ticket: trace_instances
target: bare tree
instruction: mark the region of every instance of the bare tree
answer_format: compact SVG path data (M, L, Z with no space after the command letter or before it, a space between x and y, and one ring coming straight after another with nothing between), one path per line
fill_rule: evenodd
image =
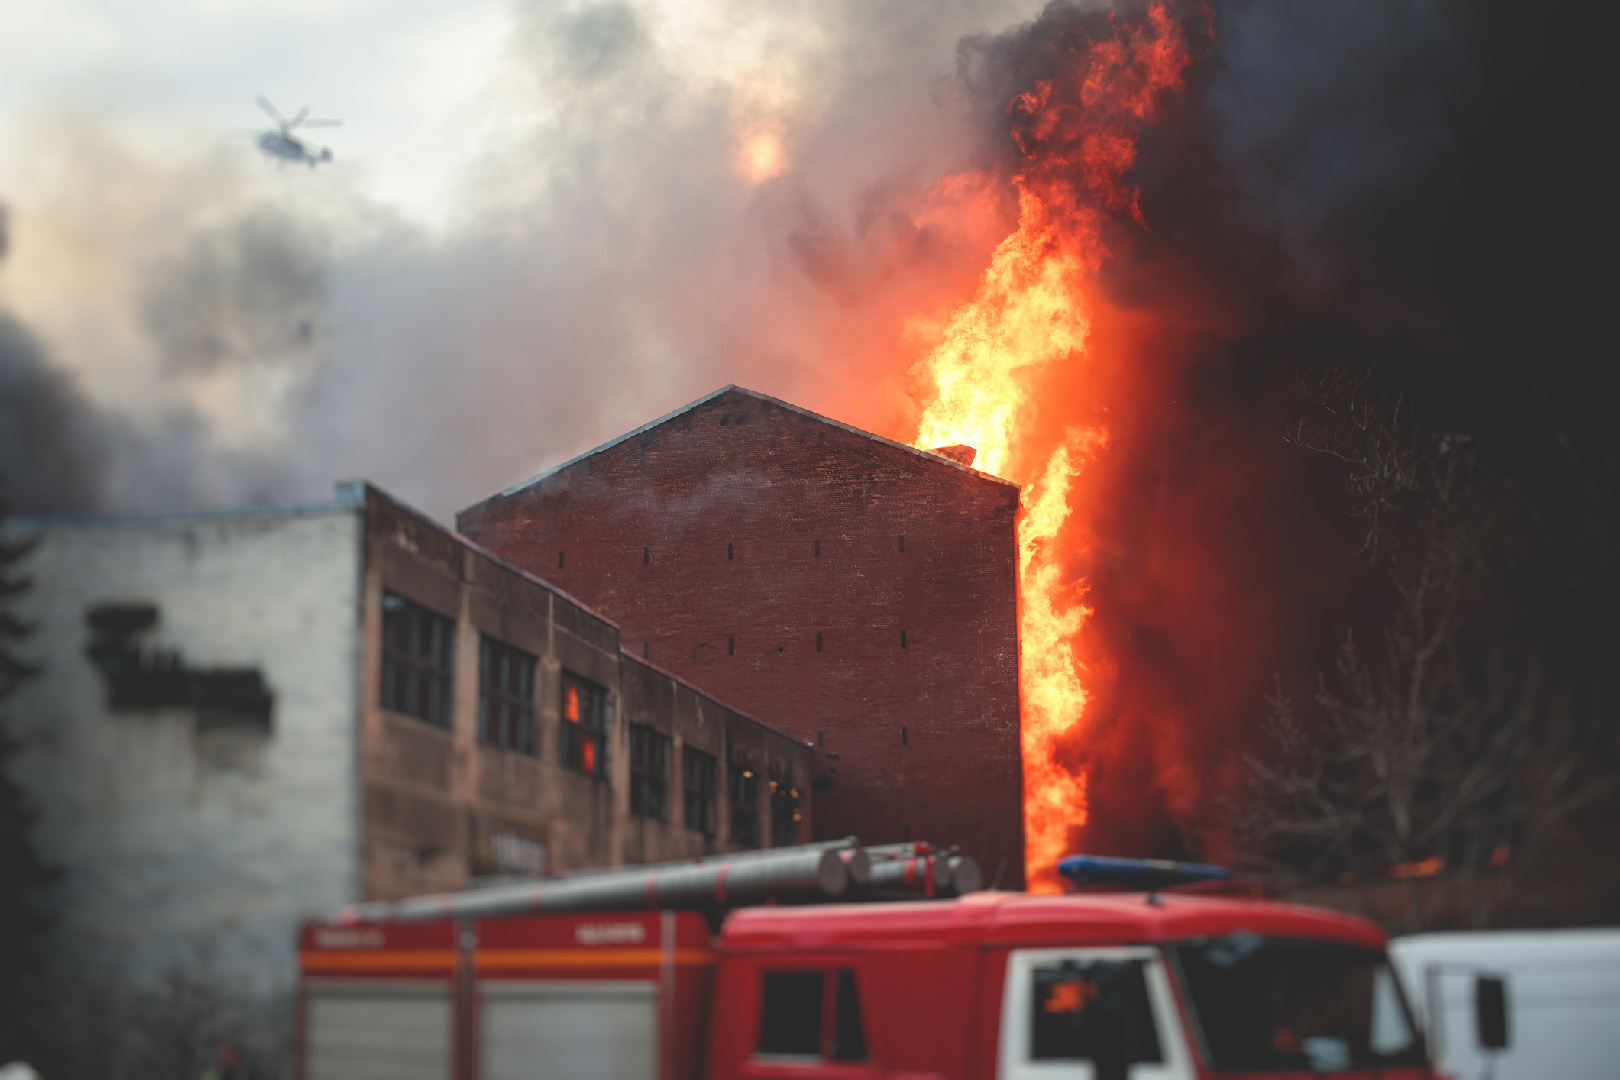
M1489 917L1487 895L1476 886L1487 869L1509 881L1548 827L1616 787L1614 772L1590 766L1589 752L1604 733L1595 722L1579 723L1569 696L1548 676L1542 644L1526 625L1501 574L1529 554L1514 523L1527 503L1512 483L1483 466L1469 437L1423 421L1405 392L1375 395L1369 375L1341 368L1300 387L1312 411L1289 435L1291 442L1344 464L1351 510L1365 523L1360 551L1378 588L1387 589L1387 619L1372 645L1346 634L1332 676L1321 677L1310 713L1301 716L1279 686L1269 701L1260 744L1244 755L1249 789L1231 810L1234 838L1252 863L1303 883L1404 879L1404 927L1414 930L1441 920L1481 923ZM1419 888L1419 880L1443 871L1450 889Z

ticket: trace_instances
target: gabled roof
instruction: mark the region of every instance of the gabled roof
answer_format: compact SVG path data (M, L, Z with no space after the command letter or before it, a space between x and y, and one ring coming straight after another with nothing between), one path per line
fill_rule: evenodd
M1012 482L965 466L951 459L886 438L768 395L729 383L719 389L500 492L496 497L502 498L518 493L543 481L584 460L658 427L723 395L734 391L878 443L915 455L934 464L942 464L977 478L1017 488Z

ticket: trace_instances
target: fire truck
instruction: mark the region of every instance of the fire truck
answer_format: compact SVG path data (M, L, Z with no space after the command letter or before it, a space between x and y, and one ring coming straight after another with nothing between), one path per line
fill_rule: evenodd
M1088 890L1052 896L980 891L976 864L925 848L871 849L848 841L677 864L589 873L350 908L300 931L299 1080L937 1080L998 1077L1004 1080L1191 1080L1195 1077L1366 1077L1370 1080L1432 1080L1434 1074L1386 956L1383 932L1366 920L1243 894L1215 867L1080 856L1059 863L1065 876Z

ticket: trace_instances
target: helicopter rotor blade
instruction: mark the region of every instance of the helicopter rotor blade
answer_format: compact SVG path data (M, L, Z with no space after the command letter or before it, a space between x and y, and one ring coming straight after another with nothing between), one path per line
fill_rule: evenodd
M304 121L301 126L306 129L315 128L329 128L342 126L343 120L327 119L309 119Z
M312 107L305 105L287 125L289 130L299 127L305 121Z
M274 120L280 125L285 128L287 125L287 121L264 95L259 95L256 99L259 106Z

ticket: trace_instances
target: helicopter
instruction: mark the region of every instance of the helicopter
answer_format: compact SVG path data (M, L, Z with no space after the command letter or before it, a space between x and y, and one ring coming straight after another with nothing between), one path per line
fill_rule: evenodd
M342 120L309 119L310 106L305 106L290 120L284 117L266 97L257 96L257 103L278 125L277 130L268 130L258 133L256 141L259 148L268 155L280 159L281 163L306 163L313 169L316 165L333 160L332 151L328 148L312 146L295 135L294 131L299 128L336 127L342 124Z

